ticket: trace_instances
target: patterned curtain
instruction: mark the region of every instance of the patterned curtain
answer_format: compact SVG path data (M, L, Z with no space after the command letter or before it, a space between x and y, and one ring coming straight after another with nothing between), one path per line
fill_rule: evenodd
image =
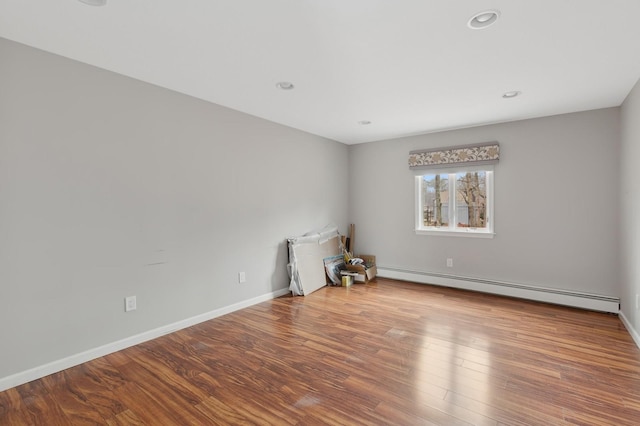
M462 165L467 165L472 166L488 164L496 164L499 159L499 155L500 151L498 141L478 144L462 146L412 151L410 152L408 161L410 169L443 168Z

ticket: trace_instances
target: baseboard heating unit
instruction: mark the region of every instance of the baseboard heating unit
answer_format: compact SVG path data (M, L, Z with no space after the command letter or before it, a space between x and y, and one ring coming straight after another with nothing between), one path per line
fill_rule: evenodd
M620 300L616 297L592 294L560 289L548 288L484 279L431 272L408 270L379 265L378 270L378 276L388 278L414 282L488 293L574 307L618 314L620 307Z

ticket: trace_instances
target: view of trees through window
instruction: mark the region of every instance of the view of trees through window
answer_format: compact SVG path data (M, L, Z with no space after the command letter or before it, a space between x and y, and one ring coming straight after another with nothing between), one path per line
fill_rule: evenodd
M428 227L479 228L487 228L487 173L483 171L457 173L424 175L421 181L423 225Z

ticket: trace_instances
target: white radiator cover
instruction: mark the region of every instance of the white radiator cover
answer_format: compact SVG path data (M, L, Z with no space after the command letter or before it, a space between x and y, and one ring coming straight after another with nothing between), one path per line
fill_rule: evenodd
M620 300L616 297L592 294L559 289L540 287L514 283L431 272L408 270L390 267L378 266L378 276L388 278L409 281L418 283L449 287L531 300L592 310L618 314L620 306Z

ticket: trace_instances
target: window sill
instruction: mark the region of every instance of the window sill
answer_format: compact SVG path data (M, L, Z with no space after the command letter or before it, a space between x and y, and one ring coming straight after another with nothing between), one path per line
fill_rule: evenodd
M440 236L457 237L462 237L493 239L496 233L489 231L475 231L471 230L457 231L446 230L428 229L430 230L422 229L415 229L416 235Z

